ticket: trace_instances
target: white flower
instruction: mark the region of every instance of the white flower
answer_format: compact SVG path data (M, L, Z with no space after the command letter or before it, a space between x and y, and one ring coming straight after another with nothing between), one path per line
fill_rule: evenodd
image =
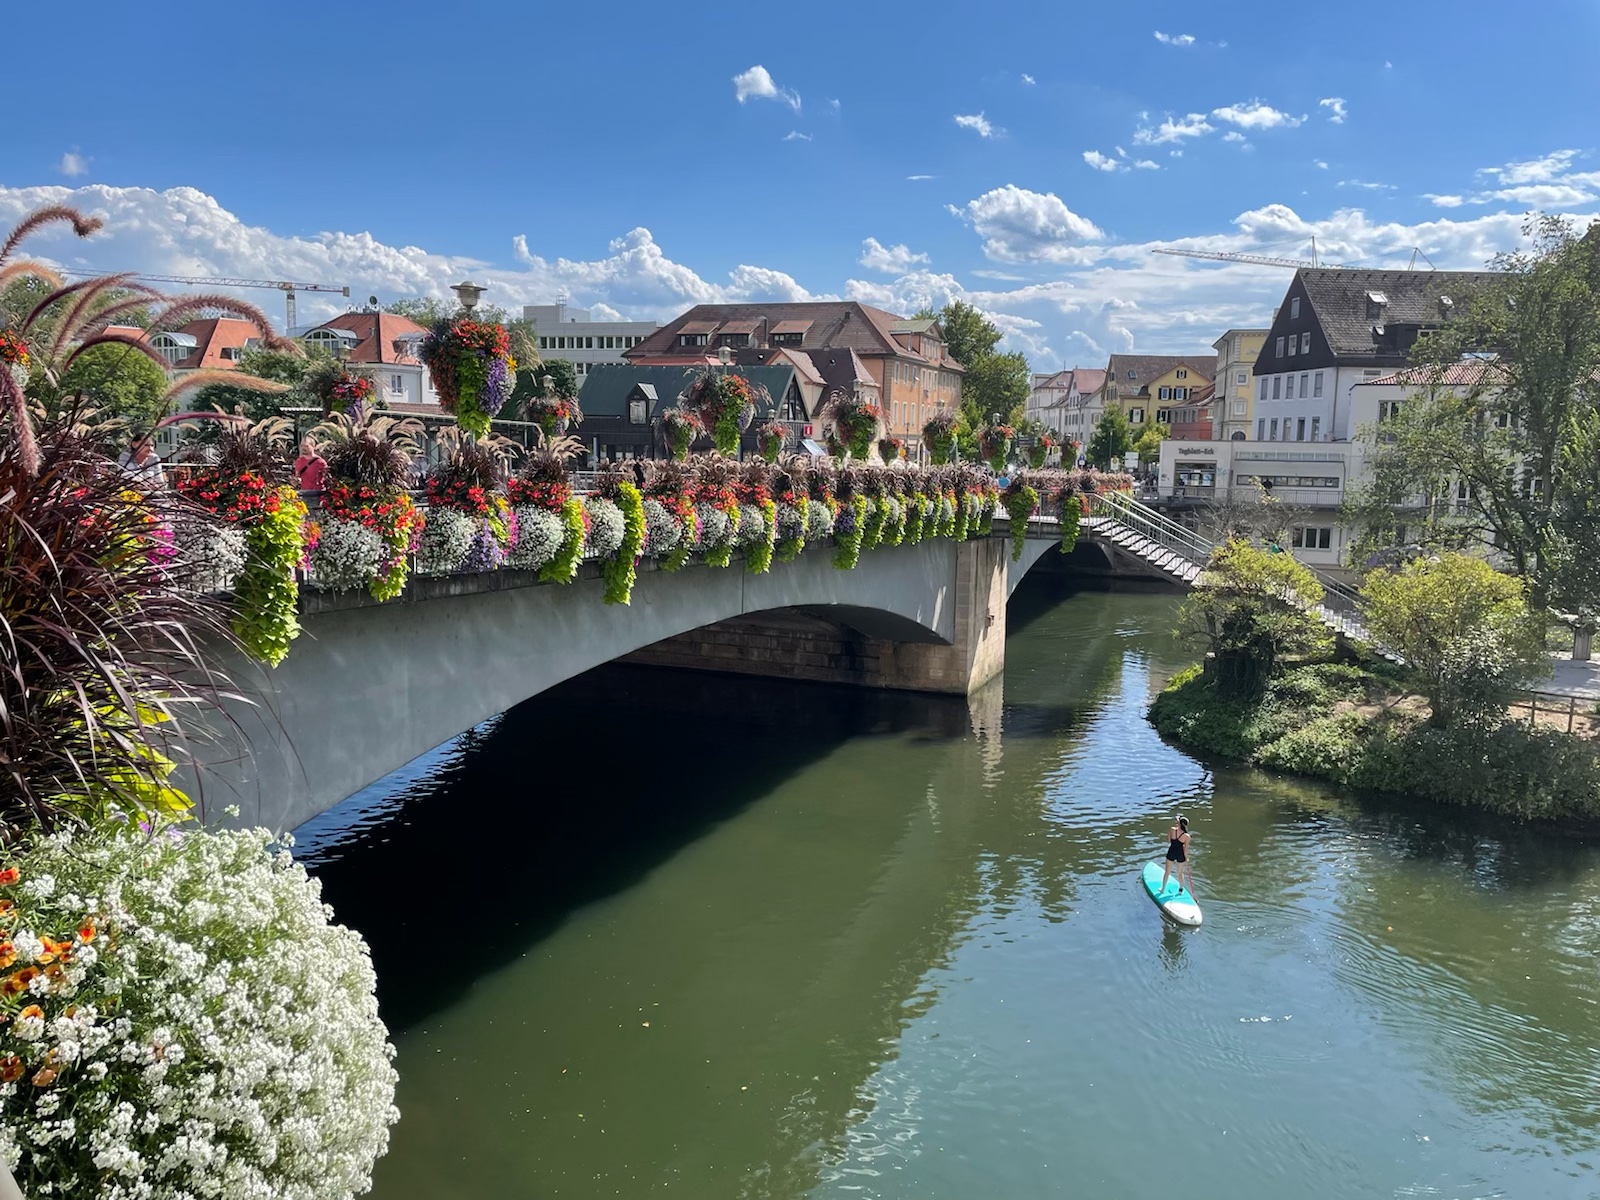
M514 510L518 525L518 540L508 559L508 566L522 570L538 570L551 561L562 548L566 534L566 526L560 514L536 505L519 505Z
M826 503L814 500L807 500L807 542L825 539L833 533L833 515Z
M731 519L725 511L709 503L701 503L696 506L699 545L702 549L710 550L719 548L727 543L732 534Z
M45 1028L45 1019L39 1015L18 1016L14 1023L13 1032L18 1039L25 1042L36 1042L43 1036Z
M461 568L471 548L479 523L459 510L441 506L433 506L428 509L417 555L417 568L420 574L447 574Z
M11 939L19 963L26 964L32 963L38 960L44 952L43 942L30 930L24 929L18 931Z
M310 572L312 585L323 590L342 591L365 588L376 575L388 549L379 534L356 521L340 517L324 516L320 523L320 538L311 555Z
M886 511L886 524L892 525L897 524L903 519L905 512L904 502L897 496L887 496L885 501Z
M614 553L621 547L625 531L625 521L620 508L612 501L603 497L592 495L585 498L584 502L590 519L590 527L585 546L585 553L592 557L606 557Z
M777 505L775 520L775 536L777 540L786 541L804 537L807 530L807 514L805 508L808 502L802 499L797 505L781 503Z
M684 536L684 526L674 514L656 499L644 499L646 534L645 552L653 556L664 556L676 549Z
M179 561L192 570L194 587L203 591L231 591L247 562L246 534L243 528L207 513L181 512L174 517L172 528Z
M741 504L740 509L740 520L737 532L737 544L742 547L752 546L764 540L766 536L766 524L763 510L758 506L751 504Z

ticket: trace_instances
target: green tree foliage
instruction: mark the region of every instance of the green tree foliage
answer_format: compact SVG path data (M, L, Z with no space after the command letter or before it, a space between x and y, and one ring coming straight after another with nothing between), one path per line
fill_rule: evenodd
M240 373L288 385L289 392L265 393L221 383L208 385L196 393L190 407L197 411L221 410L244 415L254 422L276 416L285 408L321 408L321 400L307 388L308 381L314 370L325 368L333 360L326 350L316 346L303 355L287 350L255 348L244 351L235 368Z
M1214 657L1219 693L1232 696L1255 695L1264 687L1278 661L1286 655L1315 653L1327 648L1329 632L1309 610L1320 602L1325 592L1313 573L1290 555L1266 552L1237 539L1216 546L1201 577L1180 610L1181 632L1203 643Z
M957 299L936 312L925 308L916 317L938 319L949 355L965 368L961 386L961 426L958 436L963 459L977 458L975 431L987 422L991 414L999 414L1003 422L1014 425L1019 421L1029 395L1031 384L1029 362L1021 352L1000 353L997 349L1003 333L982 311Z
M144 354L123 345L107 344L87 348L62 375L56 388L43 384L40 395L48 410L55 411L72 398L82 394L98 409L101 416L125 421L130 429L148 431L165 413L165 396L168 386L166 374Z
M1152 422L1146 424L1134 442L1132 449L1138 453L1140 462L1147 465L1159 459L1161 444L1170 437L1171 431L1170 426L1163 423Z
M1429 698L1435 726L1447 727L1460 724L1491 726L1501 723L1512 694L1547 670L1540 626L1529 612L1526 581L1499 573L1479 558L1451 552L1432 558L1415 560L1396 570L1371 571L1362 585L1365 619L1374 639L1403 656L1419 690Z
M1366 432L1372 466L1369 483L1351 493L1351 514L1363 528L1362 550L1397 544L1403 525L1408 538L1429 547L1452 548L1493 544L1532 585L1533 602L1578 605L1593 596L1586 571L1587 557L1568 548L1590 538L1592 459L1584 458L1581 439L1592 436L1600 401L1600 231L1577 238L1566 220L1544 216L1529 225L1530 249L1498 258L1493 265L1504 274L1474 289L1452 289L1450 322L1414 347L1412 358L1427 379L1468 357L1484 363L1479 379L1464 386L1431 386L1403 405L1399 415Z
M1120 463L1121 457L1133 450L1134 440L1125 414L1120 407L1113 405L1107 407L1099 422L1095 426L1084 452L1088 464L1103 470L1111 469L1113 457Z

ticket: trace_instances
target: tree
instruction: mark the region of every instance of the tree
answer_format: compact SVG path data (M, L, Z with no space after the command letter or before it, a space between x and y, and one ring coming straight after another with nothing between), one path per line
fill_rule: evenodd
M277 415L285 408L321 408L321 399L306 389L306 382L313 369L332 361L330 353L319 347L311 347L303 355L289 350L258 347L243 351L235 369L237 373L284 384L290 389L286 392L266 393L226 383L209 384L196 393L191 406L197 411L220 410L244 415L254 422Z
M1366 551L1397 545L1401 534L1432 548L1493 545L1530 584L1535 606L1582 600L1583 579L1563 575L1563 542L1586 532L1573 524L1587 509L1585 482L1568 478L1581 459L1570 452L1569 443L1600 412L1600 230L1578 239L1565 219L1541 216L1527 227L1532 249L1498 257L1492 264L1504 274L1450 297L1454 318L1411 351L1420 379L1430 382L1393 417L1364 432L1371 465L1368 483L1353 491L1349 508L1363 532L1360 544ZM1459 378L1463 361L1475 365L1462 385L1446 381L1448 368Z
M1125 414L1119 406L1108 406L1095 427L1084 452L1088 464L1103 470L1110 469L1114 458L1118 460L1133 449L1134 442Z
M1499 725L1512 694L1547 670L1542 631L1527 604L1528 582L1498 572L1481 559L1460 553L1450 553L1413 561L1395 570L1373 570L1363 583L1364 617L1374 639L1401 655L1432 708L1433 725Z
M1313 572L1289 555L1266 552L1238 539L1218 544L1180 612L1181 632L1204 643L1214 657L1218 692L1226 696L1255 696L1264 688L1278 661L1286 655L1325 651L1331 635L1310 610L1322 601L1324 591Z
M91 347L83 352L62 375L58 387L45 389L52 394L43 397L48 411L57 411L72 398L80 395L86 397L103 416L124 421L133 431L149 431L165 415L168 380L163 370L143 354L124 345L106 344Z
M1146 425L1134 442L1132 449L1137 452L1141 463L1147 465L1159 460L1161 443L1170 437L1170 426L1164 423L1152 422Z

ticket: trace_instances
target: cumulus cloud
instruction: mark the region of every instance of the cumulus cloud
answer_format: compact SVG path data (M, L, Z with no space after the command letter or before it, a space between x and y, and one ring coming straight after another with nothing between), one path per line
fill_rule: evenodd
M1319 99L1319 106L1329 109L1328 118L1332 123L1340 124L1344 123L1347 113L1346 101L1340 97L1330 97Z
M1276 109L1258 100L1253 100L1248 103L1221 107L1213 110L1211 116L1216 119L1248 129L1294 128L1302 124L1307 118L1303 115L1296 117Z
M1110 173L1134 170L1160 170L1159 164L1149 159L1132 160L1121 146L1115 148L1118 157L1113 157L1094 150L1083 151L1082 156L1085 163L1095 170Z
M992 138L1002 131L987 120L982 112L974 115L954 115L954 122L960 127L970 129L978 133L980 137L987 139Z
M1324 160L1314 158L1313 163L1318 169L1323 170L1329 169L1329 164Z
M1102 238L1104 233L1090 221L1074 212L1054 193L1038 193L1009 184L986 193L961 208L950 207L953 213L970 224L984 240L984 253L993 260L1004 262L1083 262L1082 244Z
M777 100L787 104L797 113L802 110L801 99L798 93L790 89L779 87L764 66L756 65L733 77L737 101L742 104L751 97Z
M1116 172L1119 168L1118 160L1095 150L1087 150L1082 153L1083 160L1092 168L1104 172Z
M1454 208L1461 207L1465 202L1465 198L1458 194L1443 194L1425 193L1423 197L1431 201L1435 206L1445 208Z
M1141 170L1160 170L1159 164L1150 159L1141 159L1133 162L1133 168Z
M75 147L63 154L57 166L57 171L61 174L71 178L79 177L88 173L91 159L79 153Z
M1196 42L1194 35L1186 34L1171 35L1160 31L1155 31L1153 36L1158 42L1168 45L1187 48L1193 46Z
M1472 194L1424 195L1439 207L1456 207L1466 203L1485 205L1497 202L1511 203L1527 208L1550 208L1569 207L1587 203L1600 196L1600 172L1582 172L1571 170L1581 152L1564 148L1533 159L1515 161L1478 169L1475 176L1487 186Z
M1134 131L1133 140L1135 144L1146 145L1162 144L1205 135L1215 130L1203 113L1191 113L1182 118L1167 117L1157 126L1142 125Z
M792 130L781 139L786 142L801 141L811 142L813 139L812 135L796 130Z
M1223 134L1223 141L1236 143L1246 141L1245 135L1235 130L1230 130Z
M1564 149L1555 151L1538 158L1478 169L1477 175L1488 177L1501 184L1511 185L1549 182L1567 174L1579 151L1572 149Z
M869 237L863 240L863 250L859 260L860 264L871 269L892 274L905 274L917 265L927 265L930 257L924 253L914 253L904 243L886 247L875 238Z
M1036 84L1036 80L1031 74L1023 73L1020 78L1024 84L1028 86L1032 86Z

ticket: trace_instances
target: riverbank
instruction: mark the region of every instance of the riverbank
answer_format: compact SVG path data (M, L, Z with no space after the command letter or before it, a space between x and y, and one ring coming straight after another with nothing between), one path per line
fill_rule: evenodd
M1148 717L1159 733L1184 749L1372 792L1402 795L1530 820L1559 822L1600 831L1600 759L1595 744L1581 737L1509 720L1493 730L1433 728L1425 699L1407 693L1395 679L1377 670L1350 664L1323 662L1289 667L1275 675L1260 699L1245 701L1222 698L1198 665L1176 675L1150 706Z

